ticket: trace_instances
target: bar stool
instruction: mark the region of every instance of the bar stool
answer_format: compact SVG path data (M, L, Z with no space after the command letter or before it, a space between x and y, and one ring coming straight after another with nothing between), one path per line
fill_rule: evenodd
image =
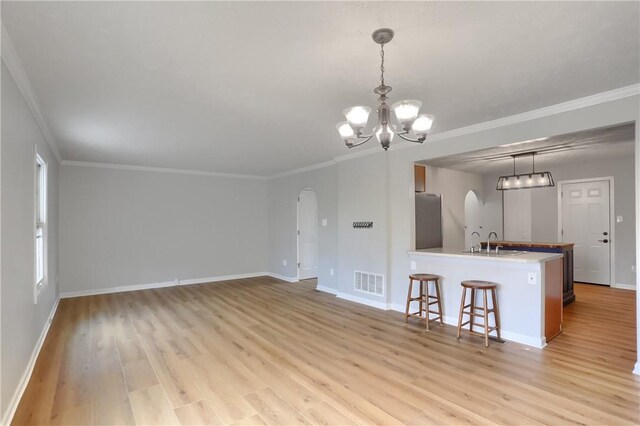
M405 325L408 321L408 316L415 316L423 320L422 314L425 313L426 330L430 329L430 322L439 319L441 325L443 325L442 308L440 292L440 276L431 274L411 274L409 277L410 280L406 305L405 316ZM412 297L413 287L414 281L418 281L420 285L419 293L418 297ZM410 303L415 301L419 302L419 311L412 313L409 312L410 308ZM429 283L433 281L435 288L435 295L429 295ZM437 305L437 311L431 310L429 308L433 304ZM436 314L436 317L430 318L430 313Z
M460 308L457 335L458 340L461 336L462 327L469 323L469 332L473 334L484 336L485 340L485 347L489 347L489 333L495 330L500 341L500 320L496 292L497 284L489 281L469 280L461 283L463 290ZM476 296L476 290L483 291L483 306L476 306L475 302ZM491 291L492 304L492 308L488 309L487 291ZM483 326L484 330L484 335L473 330L474 325ZM493 313L495 325L494 327L489 327L489 313ZM466 297L467 289L470 289L471 297L470 303L466 305ZM483 324L474 324L474 317L483 317ZM463 323L463 314L469 315L469 321ZM475 313L478 309L483 313ZM466 307L470 309L465 311Z

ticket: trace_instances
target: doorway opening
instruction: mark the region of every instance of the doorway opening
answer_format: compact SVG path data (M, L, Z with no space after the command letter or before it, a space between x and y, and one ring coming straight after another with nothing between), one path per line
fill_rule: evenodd
M318 274L318 226L317 199L315 193L312 189L304 189L298 194L297 209L297 261L298 279L303 280L317 278Z
M473 243L480 244L482 226L480 224L480 206L478 196L474 190L469 190L465 196L464 205L464 217L465 239L464 247L468 248L475 244ZM477 233L477 239L473 239Z

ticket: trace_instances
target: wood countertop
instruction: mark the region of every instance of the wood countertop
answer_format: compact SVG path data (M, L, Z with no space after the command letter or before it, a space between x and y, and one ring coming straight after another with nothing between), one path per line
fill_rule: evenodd
M495 241L491 240L491 245L495 247L495 245L500 245L504 247L511 247L534 248L565 248L569 249L574 247L574 243L558 243L536 242L528 242L506 241ZM486 246L487 242L481 242L481 246Z

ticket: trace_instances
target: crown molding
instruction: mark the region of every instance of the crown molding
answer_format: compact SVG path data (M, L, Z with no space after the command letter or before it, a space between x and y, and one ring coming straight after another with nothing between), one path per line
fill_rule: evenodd
M3 24L1 27L1 56L30 110L39 129L59 164L62 160L59 148L43 116L37 99L32 86L23 67L18 55Z
M104 163L76 161L63 160L60 164L63 166L71 166L97 168L134 171L180 174L228 178L243 179L266 180L266 177L254 175L236 174L192 170L141 166Z
M432 137L429 137L429 141L437 141L470 134L506 126L520 123L580 109L630 97L640 95L640 84L632 85L561 103L498 119L480 123L436 134Z
M334 160L329 161L317 164L296 169L281 173L274 175L268 177L268 179L275 179L288 176L297 174L314 170L331 166L338 163Z

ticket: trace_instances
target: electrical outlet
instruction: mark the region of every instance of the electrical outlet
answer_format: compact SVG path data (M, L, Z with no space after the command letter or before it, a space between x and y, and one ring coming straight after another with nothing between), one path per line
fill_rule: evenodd
M334 270L332 267L330 270L330 275L333 276L334 274Z
M321 223L323 227L327 227L328 222L327 219L322 219Z
M175 286L178 286L180 284L180 280L178 278L174 278L174 280L173 281Z
M528 274L528 284L532 284L535 285L536 283L537 274L532 272Z
M415 261L411 261L410 264L410 266L411 270L415 270L417 269L417 265Z
M282 262L283 267L284 266L287 266L288 263L286 259L285 258Z

